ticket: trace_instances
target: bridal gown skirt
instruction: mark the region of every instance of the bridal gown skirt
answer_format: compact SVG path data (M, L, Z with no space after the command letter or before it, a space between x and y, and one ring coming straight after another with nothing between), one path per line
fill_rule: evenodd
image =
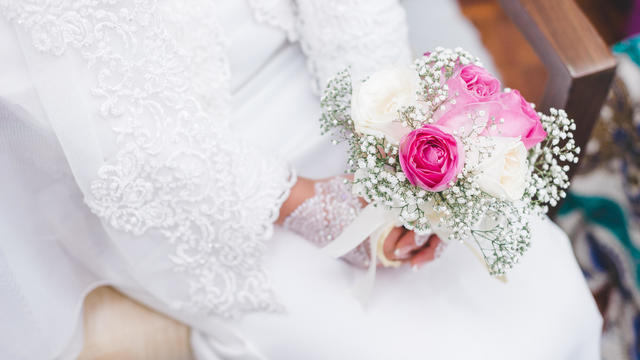
M283 232L277 234L267 260L276 289L286 309L283 314L257 314L246 316L236 328L270 359L547 359L599 359L600 317L573 257L569 243L563 232L548 220L534 222L534 241L529 253L509 275L506 283L489 277L483 267L464 245L451 244L441 258L415 272L406 267L398 270L382 270L378 272L374 289L366 305L362 306L352 295L353 286L365 273L343 264L337 264L297 237Z

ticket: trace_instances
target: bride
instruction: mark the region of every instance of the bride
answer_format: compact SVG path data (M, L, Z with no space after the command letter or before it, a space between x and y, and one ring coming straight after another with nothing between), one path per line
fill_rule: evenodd
M566 236L549 220L534 221L533 246L504 283L493 280L464 247L451 243L437 261L430 262L441 248L438 237L423 239L396 228L385 241L385 256L409 264L397 269L381 269L365 307L350 292L370 258L359 247L341 261L328 258L317 250L356 216L362 205L341 179L345 149L330 146L318 131L319 91L329 76L349 65L359 75L388 64L407 63L413 58L407 31L419 52L438 45L465 46L452 36L461 25L451 1L398 3L394 0L250 0L22 1L0 1L0 313L0 358L59 359L76 357L82 344L80 317L83 297L95 287L106 284L190 326L194 355L206 359L598 359L601 319L575 262Z

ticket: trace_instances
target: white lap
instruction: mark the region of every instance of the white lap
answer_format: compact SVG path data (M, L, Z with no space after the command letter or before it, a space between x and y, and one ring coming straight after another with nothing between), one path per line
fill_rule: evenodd
M349 354L350 359L597 359L601 318L574 259L567 237L551 221L536 221L532 248L508 277L507 284L491 277L464 245L453 244L447 248L442 258L414 273L408 268L379 271L369 304L363 308L351 294L355 282L364 277L364 272L329 258L297 236L283 232L277 234L266 261L277 290L286 309L283 314L260 314L247 316L238 329L262 354L271 359L337 359Z

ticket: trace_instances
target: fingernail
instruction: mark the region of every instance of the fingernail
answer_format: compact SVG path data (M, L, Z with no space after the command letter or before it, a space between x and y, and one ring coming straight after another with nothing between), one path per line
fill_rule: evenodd
M399 257L401 253L400 250L401 249L395 249L394 254L396 257Z

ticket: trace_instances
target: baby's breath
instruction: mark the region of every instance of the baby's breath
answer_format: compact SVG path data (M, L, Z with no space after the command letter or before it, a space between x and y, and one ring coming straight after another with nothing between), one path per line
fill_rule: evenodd
M573 137L573 132L576 128L574 120L569 118L564 110L559 110L551 108L550 115L539 113L543 127L547 134L546 140L532 148L529 153L529 162L531 166L531 175L526 195L531 199L531 203L535 206L539 213L546 213L550 207L556 206L559 201L566 196L566 190L570 184L568 174L571 164L577 163L581 148L577 146Z
M340 72L329 81L325 91L321 99L321 107L323 111L320 120L321 127L323 135L333 131L334 140L352 140L354 132L353 127L353 123L350 113L350 106L352 87L350 72L348 68Z

